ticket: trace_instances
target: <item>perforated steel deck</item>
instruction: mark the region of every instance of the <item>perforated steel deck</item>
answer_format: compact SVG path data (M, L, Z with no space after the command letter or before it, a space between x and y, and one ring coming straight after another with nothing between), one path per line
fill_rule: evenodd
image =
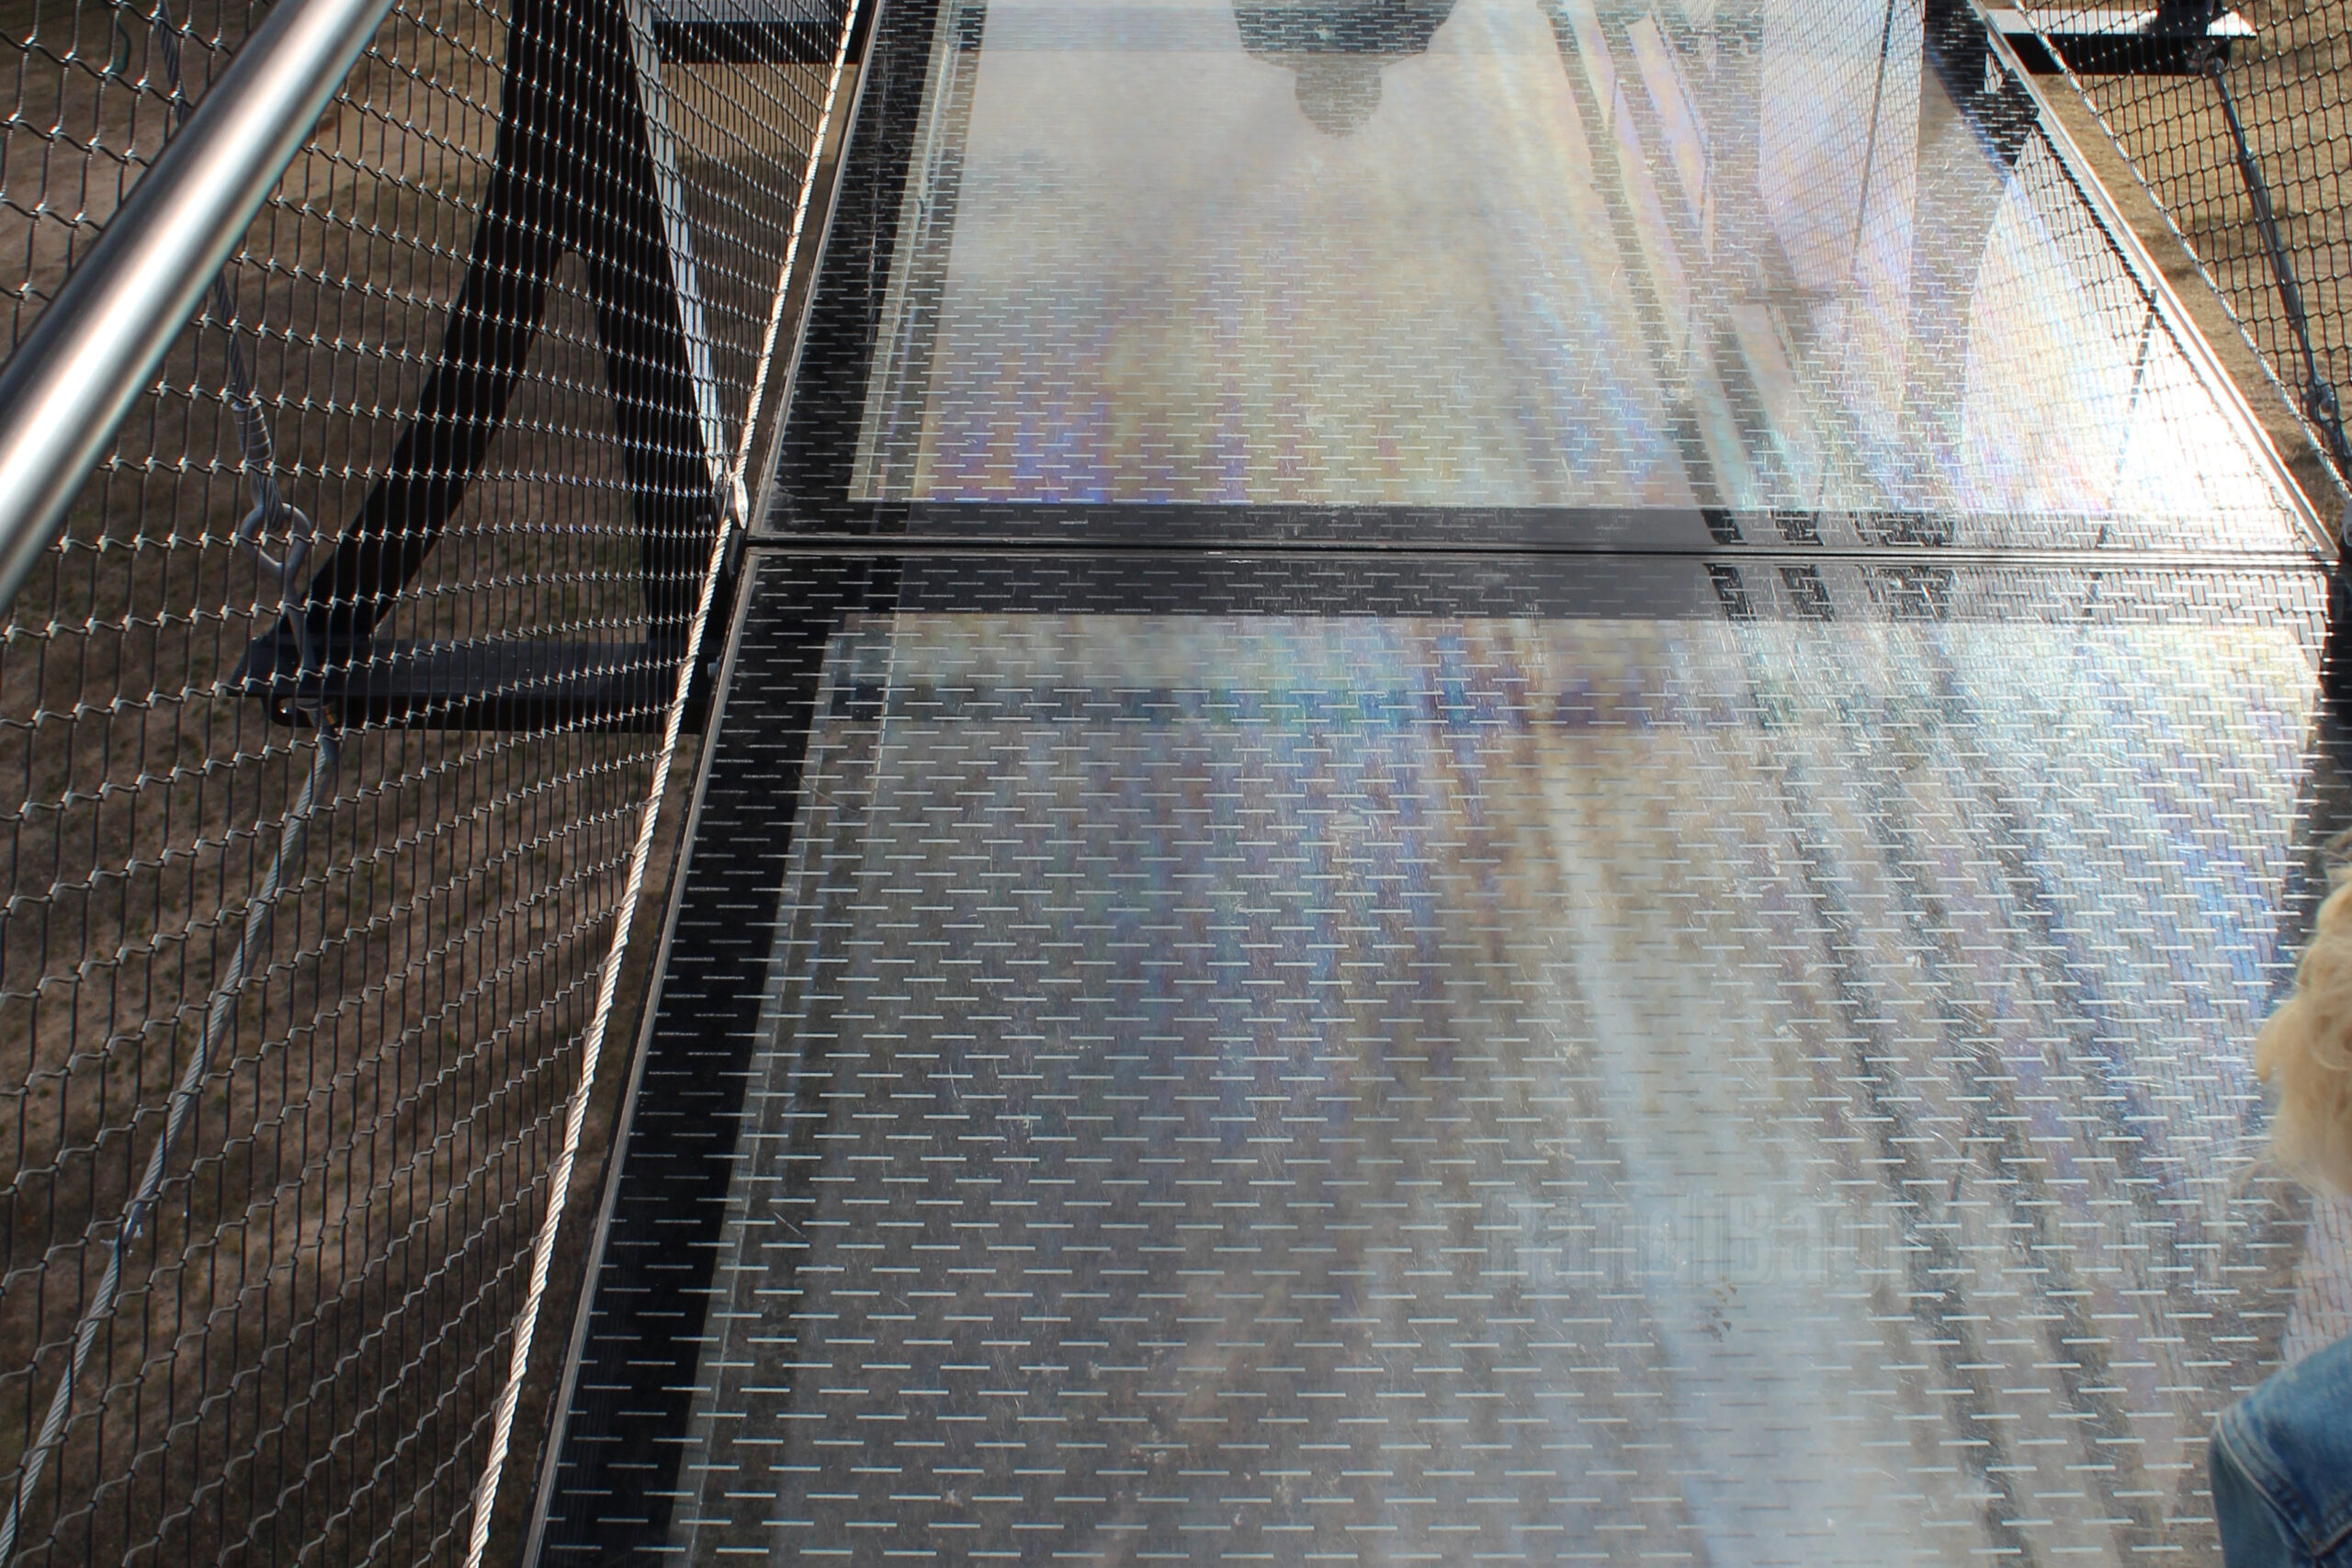
M2352 1327L2352 1214L2267 1177L2248 1049L2316 895L2322 837L2345 823L2342 755L2315 681L2327 600L2308 513L2244 411L1966 15L1851 7L1632 13L1462 0L1445 16L1406 8L925 6L882 14L741 624L686 882L545 1499L539 1561L1637 1562L2216 1562L2201 1456L2210 1415L2270 1368Z

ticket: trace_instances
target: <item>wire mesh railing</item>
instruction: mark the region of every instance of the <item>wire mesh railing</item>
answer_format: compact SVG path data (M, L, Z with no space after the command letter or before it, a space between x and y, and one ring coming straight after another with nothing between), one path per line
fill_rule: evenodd
M2352 182L2352 4L2345 0L2159 0L2154 8L2034 4L1994 17L2020 18L2011 39L2033 69L2066 73L2176 230L2339 474L2352 480L2352 441L2347 441L2343 400L2352 386L2352 233L2345 199Z
M592 1128L610 1090L680 825L681 760L728 613L729 547L764 466L777 403L767 380L856 14L854 0L401 0L254 222L7 613L0 641L0 1562L481 1562L520 1512L560 1329L538 1326L575 1272L558 1266L595 1163ZM0 23L17 65L0 154L7 344L19 344L266 8L5 0Z

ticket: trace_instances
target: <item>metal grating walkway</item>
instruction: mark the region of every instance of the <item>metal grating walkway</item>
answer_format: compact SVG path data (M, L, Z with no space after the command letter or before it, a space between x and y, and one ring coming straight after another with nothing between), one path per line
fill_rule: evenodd
M2315 523L2246 412L1973 13L1939 4L994 5L888 0L872 29L766 520L745 574L718 736L534 1540L537 1562L2216 1562L2201 1443L2210 1415L2278 1362L2352 1328L2352 1213L2267 1179L2249 1054L2346 814L2344 758L2317 684L2327 597Z

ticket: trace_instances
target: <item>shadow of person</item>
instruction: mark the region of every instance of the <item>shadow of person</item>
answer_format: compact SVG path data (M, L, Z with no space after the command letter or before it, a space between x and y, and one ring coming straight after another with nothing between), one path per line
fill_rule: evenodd
M1294 73L1295 99L1303 115L1322 132L1336 137L1350 136L1370 120L1380 100L1384 66L1422 52L1451 13L1454 0L1319 0L1316 3L1243 4L1237 0L1235 13L1243 46L1251 56Z

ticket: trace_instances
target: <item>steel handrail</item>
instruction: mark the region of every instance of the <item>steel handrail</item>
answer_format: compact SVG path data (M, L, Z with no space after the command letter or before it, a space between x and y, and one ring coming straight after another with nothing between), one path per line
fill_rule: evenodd
M62 527L86 479L107 450L122 420L153 382L163 359L390 9L390 0L278 0L140 180L0 372L0 612L4 612Z

